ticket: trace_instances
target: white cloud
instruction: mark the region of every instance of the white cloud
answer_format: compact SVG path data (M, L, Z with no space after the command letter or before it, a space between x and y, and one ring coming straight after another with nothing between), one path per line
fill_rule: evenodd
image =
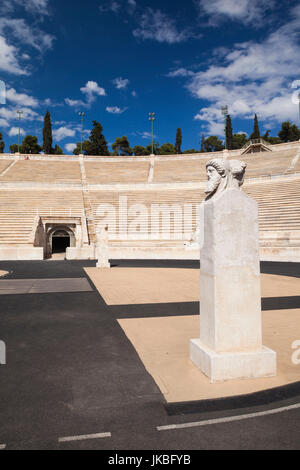
M0 128L7 127L9 127L9 124L5 119L1 118L0 119Z
M0 107L0 118L4 119L8 122L14 121L18 119L17 111L17 107L10 106L6 106L4 107ZM43 116L39 115L37 112L29 108L23 107L22 108L22 122L23 120L34 121L43 121Z
M143 132L137 132L137 135L143 139L152 139L152 134L149 132L145 131ZM154 137L155 138L156 138L155 134Z
M65 98L65 103L69 106L77 108L81 107L85 107L89 106L89 105L81 100L73 100L69 98Z
M123 113L128 109L126 108L121 109L120 107L116 106L108 106L107 108L106 106L106 111L112 114L121 114Z
M53 135L56 141L60 141L67 137L74 137L76 132L74 132L76 131L63 126L59 128L54 130L53 131Z
M15 89L14 88L10 88L6 90L6 100L18 105L22 105L28 107L36 107L40 104L39 103L37 99L24 93L17 93Z
M134 89L131 93L133 97L137 97L137 93Z
M41 52L43 52L48 49L52 48L54 39L55 39L53 35L46 33L38 28L33 26L26 23L24 19L17 19L13 18L1 17L0 20L0 34L7 36L12 37L19 41L23 45L27 45L36 49Z
M141 15L139 27L133 31L133 35L137 38L145 40L150 39L163 43L173 44L182 42L188 39L191 35L189 31L185 30L179 31L175 22L172 18L167 15L160 10L154 10L151 8L147 8L145 12Z
M125 11L131 15L135 12L137 5L136 1L134 0L110 0L106 2L103 2L103 4L99 6L99 10L101 13L105 13L110 12L117 14Z
M220 111L221 105L228 104L231 116L247 119L253 119L254 112L258 114L259 118L275 124L283 121L296 119L298 107L291 101L293 90L291 86L294 79L300 76L300 46L298 40L298 34L300 26L300 6L291 10L291 20L267 36L265 41L236 44L232 50L224 52L223 61L220 66L220 58L216 59L214 63L202 71L195 73L189 78L186 86L194 96L209 103L206 107L202 107L201 112L197 114L195 118L206 122L209 129L223 134L222 116ZM182 76L179 72L177 76Z
M118 13L121 8L121 3L115 0L111 0L108 2L104 3L104 4L99 6L99 9L101 13L111 12L116 13Z
M47 98L42 101L42 104L44 104L48 107L57 107L64 106L64 103L60 102L56 102L49 98Z
M41 53L52 48L55 37L51 34L45 32L32 23L28 24L23 18L15 18L8 16L15 11L16 7L24 7L27 11L42 15L48 4L47 0L9 0L11 1L2 0L0 7L0 71L4 71L16 75L29 75L29 68L22 65L22 61L27 61L30 57L26 50L24 52L24 47L28 46L35 49Z
M261 24L265 19L265 13L274 6L274 0L200 0L194 2L199 6L200 13L204 13L210 16L209 25L216 25L223 19L229 19L238 21L247 24L252 23L256 25Z
M90 107L93 102L95 101L97 96L106 96L106 92L104 88L100 87L97 82L93 81L88 81L85 86L80 88L81 93L86 97L86 103L82 100L74 100L69 98L65 98L65 103L70 106L73 107L77 108L82 107Z
M127 2L128 6L128 10L130 14L133 14L136 9L137 5L137 2L134 0L128 0Z
M0 13L10 13L14 11L16 7L21 7L25 8L25 10L31 13L38 13L42 15L47 15L49 11L48 6L48 0L2 0L2 3L0 7Z
M117 89L123 89L127 87L129 83L129 79L124 79L121 77L119 77L115 79L114 78L113 83Z
M105 89L101 87L100 88L96 81L88 81L85 86L80 89L82 93L86 94L89 100L89 98L94 95L105 96L106 94Z
M106 94L105 89L101 87L94 81L88 81L84 87L80 88L80 90L86 97L87 102L86 105L89 106L95 101L97 96L106 96Z
M4 37L0 35L0 71L7 72L16 75L26 75L29 73L21 65L19 61L19 50L15 46L9 45Z
M2 80L0 80L0 104L6 104L6 86L4 81Z
M91 129L84 128L83 131L83 137L85 138L89 137L91 130ZM81 135L81 124L79 125L74 125L73 127L77 133Z
M76 148L77 144L75 143L69 143L65 145L65 149L68 151L66 152L73 153L73 150Z
M172 78L179 77L186 77L193 76L195 73L184 68L180 68L168 73L167 76Z
M9 130L8 134L10 137L19 135L19 128L17 127L13 127ZM25 129L20 128L20 135L24 136L26 134L24 130Z

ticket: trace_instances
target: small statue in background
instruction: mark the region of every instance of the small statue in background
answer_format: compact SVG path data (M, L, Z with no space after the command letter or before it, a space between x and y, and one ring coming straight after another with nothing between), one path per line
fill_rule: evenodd
M108 242L109 244L108 231L108 225L99 228L96 232L96 257L98 260L97 264L97 268L110 268L109 257L109 247Z

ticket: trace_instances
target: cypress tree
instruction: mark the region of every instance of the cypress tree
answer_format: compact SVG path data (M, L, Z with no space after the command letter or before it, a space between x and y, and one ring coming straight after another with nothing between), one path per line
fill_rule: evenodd
M251 140L255 139L259 139L260 137L260 133L258 121L257 115L255 113L254 120L254 128L253 132L250 137Z
M0 153L3 153L4 152L5 144L3 140L3 137L1 131L0 133Z
M232 123L230 115L227 115L226 120L226 147L229 151L230 150L233 148L233 136Z
M51 117L49 112L47 109L47 111L44 118L43 139L43 147L42 147L45 154L53 154L52 141L52 134Z
M181 154L182 136L182 132L181 128L178 128L177 131L176 135L175 152L177 154Z
M202 153L206 152L205 145L205 138L204 133L202 133L201 142L201 147L200 152Z

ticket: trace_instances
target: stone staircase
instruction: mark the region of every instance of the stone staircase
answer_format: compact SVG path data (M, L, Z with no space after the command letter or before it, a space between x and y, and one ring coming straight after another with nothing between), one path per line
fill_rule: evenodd
M264 231L267 230L282 230L287 231L300 230L300 178L290 181L274 181L263 184L245 184L244 189L247 194L258 202L259 208L259 218L260 230Z
M36 213L34 210L26 211L25 215L21 208L3 208L1 205L0 210L0 245L4 244L7 245L12 245L29 244Z
M0 193L0 244L10 245L27 244L31 243L31 237L37 214L40 216L63 217L81 217L83 209L83 199L81 191L70 191L67 198L64 191L60 191L48 190L50 191L30 190L15 191L13 190L2 190Z
M19 160L4 174L0 178L0 182L24 182L47 183L81 183L81 178L79 162L69 161L71 162L63 161L57 161L25 160Z
M125 162L113 161L111 162L103 162L85 161L84 163L86 175L86 180L87 184L122 184L147 183L149 171L149 161L136 161L138 162L131 161Z

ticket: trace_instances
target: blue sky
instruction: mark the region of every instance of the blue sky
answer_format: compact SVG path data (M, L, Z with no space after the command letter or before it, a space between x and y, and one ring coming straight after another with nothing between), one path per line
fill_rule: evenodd
M107 141L111 144L118 136L127 135L132 145L149 145L150 139L149 112L156 112L155 135L159 143L174 142L177 126L183 129L183 149L200 147L201 134L223 136L223 125L220 106L227 103L233 121L234 131L252 133L254 112L258 113L261 130L271 129L272 135L276 135L283 120L290 120L299 124L297 97L300 90L300 5L297 1L251 0L176 0L165 2L154 0L88 0L84 2L73 0L2 0L0 7L0 79L6 83L6 103L0 106L0 130L3 134L7 151L10 144L17 142L17 109L23 109L22 133L37 135L41 141L44 114L48 106L52 118L54 141L70 154L75 143L80 140L80 125L78 110L86 113L84 125L86 138L94 119L102 123Z

